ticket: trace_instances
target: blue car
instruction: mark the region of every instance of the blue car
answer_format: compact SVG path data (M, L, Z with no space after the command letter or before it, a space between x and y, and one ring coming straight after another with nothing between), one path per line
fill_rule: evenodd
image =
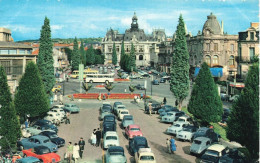
M138 152L140 148L149 148L147 140L145 137L137 136L133 137L135 138L129 140L129 151L132 156L137 152Z
M23 158L16 160L16 163L41 163L41 162L38 158L34 157L27 157Z
M166 105L162 106L158 111L158 115L159 114L167 110L176 111L180 111L176 108L178 107L174 107L170 105Z
M112 146L110 147L109 147L106 153L106 163L111 163L109 162L113 163L111 162L116 163L126 163L127 161L127 160L124 153L124 148L120 146Z
M159 85L159 81L156 79L157 80L153 80L152 83L154 85Z
M37 146L45 146L49 148L51 152L57 152L58 146L56 144L52 143L50 139L48 137L40 135L37 135L33 136L29 138L21 139L21 140L17 142L17 145L20 150L33 148Z

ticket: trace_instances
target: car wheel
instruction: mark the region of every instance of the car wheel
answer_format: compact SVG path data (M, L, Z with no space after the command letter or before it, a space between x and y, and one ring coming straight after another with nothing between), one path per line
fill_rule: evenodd
M93 83L93 80L90 80L89 83Z

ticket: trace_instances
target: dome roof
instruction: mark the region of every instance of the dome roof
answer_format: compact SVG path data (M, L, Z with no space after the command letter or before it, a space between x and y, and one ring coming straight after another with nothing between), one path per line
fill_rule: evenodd
M133 15L132 20L135 20L133 19L138 20L137 15L136 17L136 12L134 12L134 17Z
M204 33L205 29L208 29L212 32L210 33L217 34L222 34L222 31L219 23L216 17L216 16L211 13L208 17L207 15L207 20L204 25L203 28L202 32L203 31Z

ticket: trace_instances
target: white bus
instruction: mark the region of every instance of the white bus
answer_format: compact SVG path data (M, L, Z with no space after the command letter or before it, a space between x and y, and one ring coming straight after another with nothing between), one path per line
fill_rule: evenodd
M85 82L86 81L88 83L94 83L92 82L101 83L109 83L107 82L112 83L114 82L114 73L110 73L112 74L86 74Z

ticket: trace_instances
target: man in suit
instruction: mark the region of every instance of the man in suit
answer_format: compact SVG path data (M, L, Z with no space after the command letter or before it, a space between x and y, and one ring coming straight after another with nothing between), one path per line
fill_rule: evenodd
M78 144L79 146L79 150L80 148L79 153L81 160L82 158L83 152L84 150L85 142L82 137L81 137Z
M96 132L96 141L97 139L96 146L98 147L100 143L101 137L101 132L99 128L98 129Z

